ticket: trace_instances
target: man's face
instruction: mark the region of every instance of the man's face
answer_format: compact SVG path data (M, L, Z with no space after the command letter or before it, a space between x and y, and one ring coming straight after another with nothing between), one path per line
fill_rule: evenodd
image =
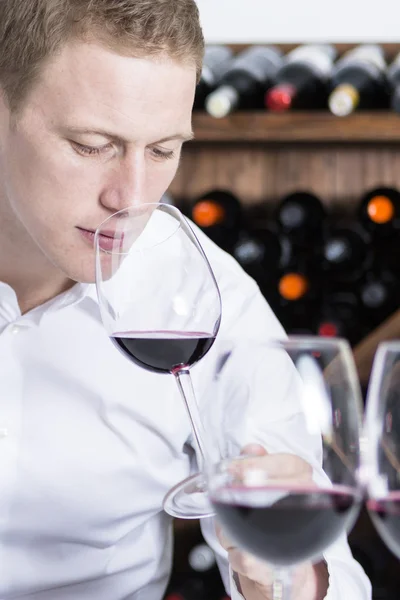
M153 59L143 59L121 56L99 45L75 41L65 46L62 53L45 66L41 77L26 99L16 124L12 124L8 109L2 103L0 123L0 211L6 215L7 231L12 243L25 251L27 263L38 264L38 253L46 258L46 264L76 281L94 281L94 263L92 243L81 230L94 230L102 221L115 212L134 204L158 202L176 173L183 139L191 135L191 115L196 79L195 67L179 64L166 56Z

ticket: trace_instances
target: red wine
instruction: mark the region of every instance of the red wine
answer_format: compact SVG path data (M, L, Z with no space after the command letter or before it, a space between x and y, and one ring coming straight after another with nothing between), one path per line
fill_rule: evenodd
M287 566L303 561L319 557L322 553L344 530L348 530L354 523L362 500L350 487L338 486L332 489L304 488L294 488L290 491L276 488L250 488L226 487L213 491L211 499L221 525L225 527L227 535L243 549L273 564ZM277 493L282 498L270 505Z
M328 101L329 109L337 116L346 116L358 109L385 108L388 103L388 99L385 74L386 66L384 54L382 48L377 45L360 45L344 54L335 65L332 75L331 86L332 92Z
M396 112L400 112L400 53L398 53L391 64L388 70L387 75L388 83L389 81L391 100L391 108Z
M358 207L358 217L363 226L370 232L374 239L381 239L396 235L400 232L400 193L397 189L388 187L380 187L369 191L361 200Z
M285 57L283 65L276 74L276 84L266 93L265 100L266 107L272 111L281 112L293 109L325 108L327 98L327 84L337 52L332 45L318 45L308 44L297 47Z
M132 332L113 333L111 340L115 342L118 348L134 362L141 367L157 373L170 373L179 368L192 366L206 354L213 344L216 337L206 333L165 331L149 332Z
M352 346L361 340L368 332L367 324L361 319L360 312L360 303L357 295L348 290L340 291L330 289L324 298L322 303L313 320L314 325L313 328L316 334L323 337L339 337L347 339Z
M322 236L323 225L326 219L326 211L321 199L311 193L305 192L294 192L281 199L276 210L276 219L278 224L281 229L295 244L306 248L310 248L310 243L315 253L315 246Z
M281 51L272 46L260 46L256 45L248 48L232 59L228 69L220 81L216 89L206 98L205 105L206 110L213 118L222 118L239 109L263 109L265 92L270 86L281 63Z
M214 189L208 191L193 202L190 208L190 216L195 223L203 230L212 241L225 250L230 252L233 246L237 241L243 217L241 204L237 196L227 190L221 189Z
M325 230L324 234L322 254L322 267L330 279L340 282L353 282L361 277L367 269L372 264L373 253L371 248L370 239L366 232L356 224L349 223L336 226L331 226Z
M365 278L361 283L359 290L359 295L361 304L361 308L364 314L364 318L373 326L377 326L398 309L398 300L400 296L400 280L395 274L388 269L376 267L367 272Z
M194 107L195 110L203 110L206 97L216 88L220 80L227 70L233 55L232 51L228 46L222 45L207 45L205 49L201 76L196 88Z
M377 530L383 541L396 556L400 559L400 491L389 493L386 498L378 500L368 500L367 505L368 511Z
M291 256L291 245L287 237L272 228L250 228L241 232L238 242L233 247L232 253L235 258L248 274L256 280L260 284L272 279L276 279L277 272L285 267L289 264Z

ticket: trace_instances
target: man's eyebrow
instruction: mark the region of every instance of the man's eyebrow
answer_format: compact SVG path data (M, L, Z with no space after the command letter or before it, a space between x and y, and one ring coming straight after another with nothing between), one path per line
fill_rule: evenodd
M190 133L182 134L177 134L158 140L154 143L162 143L167 141L176 140L189 141L193 139L194 137L194 133L192 132L188 132Z
M110 131L100 128L71 127L68 127L68 130L74 133L90 135L101 135L110 138L115 139L119 139L126 142L129 141ZM154 144L161 143L169 141L176 140L188 141L194 138L194 133L191 131L187 133L180 133L174 134L153 142Z

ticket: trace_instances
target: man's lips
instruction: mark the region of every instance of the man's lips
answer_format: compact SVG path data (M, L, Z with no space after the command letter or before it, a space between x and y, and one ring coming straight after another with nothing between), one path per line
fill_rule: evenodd
M98 237L98 247L102 250L108 252L121 252L123 246L124 240L124 233L118 234L106 230L103 234L103 231ZM82 236L89 244L93 249L95 238L95 231L77 227L78 231L79 230Z
M124 238L124 234L122 233L117 233L113 231L107 230L102 231L100 232L100 236L113 239L120 240L122 241ZM82 227L78 227L79 230L88 234L92 235L94 239L95 231L95 230L80 228Z

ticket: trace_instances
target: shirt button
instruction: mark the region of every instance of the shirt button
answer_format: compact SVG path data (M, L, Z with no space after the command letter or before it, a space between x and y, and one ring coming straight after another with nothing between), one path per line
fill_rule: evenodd
M8 429L4 428L0 428L0 440L8 437L9 433Z
M11 333L14 333L12 334L16 335L20 332L22 328L21 327L17 325L13 325L10 329Z

